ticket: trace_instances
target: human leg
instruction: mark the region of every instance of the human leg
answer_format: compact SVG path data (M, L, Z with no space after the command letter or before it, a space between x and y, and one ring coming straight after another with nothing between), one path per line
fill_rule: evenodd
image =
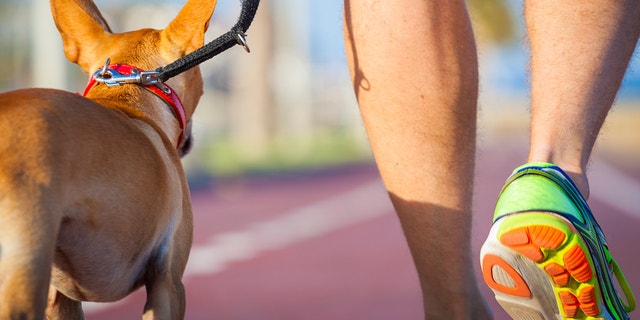
M463 1L353 1L345 0L345 41L352 78L361 113L379 170L401 222L420 277L426 316L430 319L484 319L489 317L485 304L478 290L470 258L471 205L474 168L477 92L478 80L476 50L470 23Z
M540 161L553 163L567 171L584 196L588 199L589 189L585 172L591 152L601 127L614 100L640 33L640 2L635 0L615 1L602 0L596 1L572 1L537 0L526 2L525 12L531 50L532 104L530 163Z
M617 265L611 256L603 233L586 202L589 192L586 174L586 167L597 136L615 97L640 31L640 4L636 1L556 1L536 0L526 2L526 17L531 48L532 100L531 144L528 164L516 169L503 188L496 206L493 227L481 251L482 268L485 281L495 292L497 300L514 319L628 319L628 313L635 307L635 301ZM612 282L616 277L626 298L624 302Z

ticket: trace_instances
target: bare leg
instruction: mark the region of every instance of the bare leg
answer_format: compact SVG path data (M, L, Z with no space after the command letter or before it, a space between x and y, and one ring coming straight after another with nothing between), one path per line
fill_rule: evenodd
M505 310L515 318L591 318L626 319L630 309L620 302L609 272L611 255L602 254L604 242L590 212L574 198L575 190L563 182L563 176L554 168L541 169L537 166L529 166L526 171L520 171L511 178L502 191L496 209L493 226L481 251L484 278ZM640 2L633 0L612 1L604 0L585 1L577 0L534 0L525 2L525 14L531 47L532 93L531 145L529 162L551 162L567 172L585 198L589 195L586 167L599 131L614 100L640 32ZM564 246L591 258L583 260L581 268L588 271L584 277L574 271L570 256L560 243L551 244L540 239L552 233L559 234L563 240L570 239ZM581 228L571 221L571 217L584 220L593 229Z
M345 0L345 42L355 90L364 122L379 170L403 226L421 280L426 318L432 319L484 319L490 317L475 280L470 253L471 204L474 169L477 92L477 60L474 40L464 1L423 1L391 0L387 1Z
M614 1L605 0L591 1L572 0L566 1L536 0L526 2L526 19L531 47L532 97L531 149L528 161L540 161L554 163L568 172L584 196L588 198L589 190L585 171L593 146L606 116L614 100L640 32L640 2L636 0Z

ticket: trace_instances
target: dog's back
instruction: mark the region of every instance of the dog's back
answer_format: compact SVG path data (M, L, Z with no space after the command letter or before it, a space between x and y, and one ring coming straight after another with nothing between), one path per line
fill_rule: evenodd
M101 84L89 88L87 96L52 89L25 89L0 94L0 319L42 319L45 312L48 319L83 319L80 301L112 301L120 299L141 285L147 288L147 302L144 308L144 318L182 319L185 310L184 291L181 281L192 239L192 219L188 187L176 148L185 130L166 102L144 87L132 84L113 88ZM92 0L51 0L54 19L62 35L67 57L88 72L95 72L109 56L117 63L135 65L145 70L151 70L185 55L202 45L216 0L189 0L178 15L164 31L148 29L113 35ZM202 81L198 68L194 68L168 81L184 104L184 121L189 121L202 92Z
M49 276L43 267L54 257L53 282L57 289L72 299L95 301L114 301L120 299L142 284L152 255L158 260L169 235L175 228L175 214L184 211L182 200L187 187L181 183L181 170L174 165L178 160L175 154L161 151L171 146L149 125L147 132L139 130L140 124L133 124L129 116L117 111L105 108L74 94L56 90L29 89L0 94L0 171L0 227L2 291L19 292L14 286L25 287L26 283L18 281L41 282ZM0 309L4 309L14 302L3 300ZM149 229L150 225L164 226L165 230ZM10 276L15 272L24 273L23 277ZM125 277L114 282L114 277ZM8 270L14 265L17 270ZM135 250L121 250L128 247Z

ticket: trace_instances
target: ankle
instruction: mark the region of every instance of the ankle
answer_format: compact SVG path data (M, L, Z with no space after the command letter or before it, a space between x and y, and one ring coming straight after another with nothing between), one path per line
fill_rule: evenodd
M555 164L559 167L569 176L580 192L585 199L585 200L589 198L590 192L589 184L584 170L581 169L580 171L569 169L571 168L566 168L561 165Z
M562 169L571 179L585 199L588 199L590 192L588 180L586 174L586 166L588 157L580 153L575 153L558 151L545 145L542 147L532 147L529 154L528 162L542 162L551 163Z
M544 160L540 160L539 158L530 157L528 162L543 162L550 163L562 169L570 178L585 199L589 199L590 191L588 180L586 174L586 170L582 166L560 161L555 161L552 159L544 158Z

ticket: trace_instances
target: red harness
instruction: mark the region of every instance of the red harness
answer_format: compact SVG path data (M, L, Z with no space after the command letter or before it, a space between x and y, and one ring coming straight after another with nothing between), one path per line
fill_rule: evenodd
M185 110L181 101L173 89L164 83L158 82L150 84L139 84L149 90L168 104L178 121L181 131L178 141L178 149L183 143L186 127L186 115ZM111 64L101 70L114 71L123 76L130 76L140 74L144 71L134 66L124 64ZM83 96L87 96L88 92L99 82L96 78L97 72L92 74L84 91Z

